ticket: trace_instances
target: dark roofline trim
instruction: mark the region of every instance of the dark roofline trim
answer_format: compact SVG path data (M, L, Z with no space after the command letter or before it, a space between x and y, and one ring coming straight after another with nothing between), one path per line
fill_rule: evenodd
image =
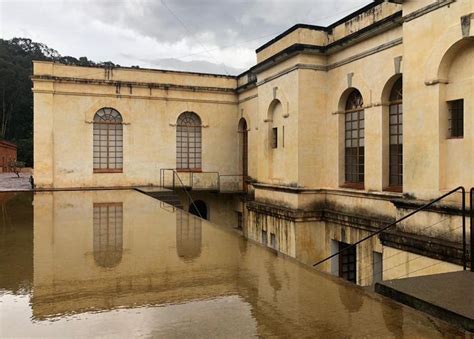
M250 72L258 72L269 68L273 64L285 60L294 55L302 52L314 54L329 54L336 51L337 47L345 48L350 41L356 39L361 36L363 37L369 32L379 27L386 25L388 26L384 30L391 29L393 26L402 24L402 11L399 11L377 22L351 34L326 46L302 44L294 44L266 59L257 64L241 74L240 76ZM380 32L376 31L378 35Z
M279 40L297 29L302 28L314 30L327 32L331 32L333 28L347 21L352 19L357 16L377 6L386 1L382 0L375 0L368 4L356 11L355 11L326 27L314 25L304 24L297 24L293 26L289 29L280 34L276 37L261 46L256 49L256 54L273 44ZM396 2L388 0L388 2Z
M346 16L333 23L326 28L329 30L331 30L337 26L347 21L352 19L368 10L369 10L375 7L384 2L386 2L383 0L374 0L373 2L368 4L354 12L353 12Z
M273 44L285 36L289 34L298 29L302 28L319 31L326 31L326 27L313 25L305 24L296 24L282 33L277 36L264 44L256 49L256 53L260 53L259 52Z

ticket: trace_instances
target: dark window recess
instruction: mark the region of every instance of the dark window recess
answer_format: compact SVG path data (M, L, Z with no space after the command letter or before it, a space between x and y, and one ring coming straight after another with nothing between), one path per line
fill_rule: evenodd
M278 147L278 128L274 127L276 128L272 128L271 141L271 147L275 149L276 148Z
M356 257L357 259L356 252L356 246L345 250L343 250L351 245L341 242L339 244L339 251L343 251L339 256L339 277L352 282L356 284L356 276L357 264Z
M237 228L239 229L243 229L243 214L241 212L237 212Z
M262 243L265 245L267 245L267 232L266 230L262 230Z
M458 100L448 101L449 115L449 123L450 137L458 138L462 138L464 134L464 130L463 126L464 122L464 107L463 98Z
M271 236L270 243L272 248L277 249L276 235L273 233L271 233L270 236Z
M389 114L389 183L390 187L401 187L403 184L403 110L402 101L403 97L402 86L402 77L394 84L390 97Z
M363 102L361 94L355 89L349 96L346 106L345 121L345 180L346 184L350 184L363 185L364 181L364 144L365 140L364 135L364 117Z
M282 126L282 146L284 149L285 145L285 128L286 127Z

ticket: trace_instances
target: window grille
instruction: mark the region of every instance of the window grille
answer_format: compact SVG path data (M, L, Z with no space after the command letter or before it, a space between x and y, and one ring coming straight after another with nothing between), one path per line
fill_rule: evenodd
M392 187L401 187L403 184L403 110L402 101L403 97L402 78L399 78L394 84L390 95L389 114L389 185Z
M349 96L346 103L345 120L345 180L346 184L350 184L363 185L364 181L364 148L365 144L364 131L364 119L363 100L359 91L353 90Z
M184 112L179 117L177 122L176 147L177 147L176 154L176 166L178 170L193 170L200 171L202 166L201 159L202 146L201 139L201 120L198 115L192 112Z
M122 203L95 203L93 206L93 247L94 259L97 264L102 267L114 267L121 261L123 249L123 207Z
M95 172L121 172L123 167L123 131L122 118L119 112L112 108L102 108L94 115L93 130L93 167Z
M462 138L464 134L464 127L463 129L464 121L464 111L463 98L458 100L448 101L448 105L450 116L450 136L454 138Z
M356 284L357 266L357 258L356 247L350 248L346 250L343 250L351 245L339 241L339 251L343 251L339 256L339 276L344 279L352 282Z

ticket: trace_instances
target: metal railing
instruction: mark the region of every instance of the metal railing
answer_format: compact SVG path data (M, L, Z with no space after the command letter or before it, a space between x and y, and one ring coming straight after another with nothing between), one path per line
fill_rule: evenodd
M164 182L164 176L166 171L172 171L173 173L173 177L172 182L173 192L176 188L176 182L175 178L179 179L178 180L179 186L185 193L187 195L190 206L192 205L200 218L203 219L203 218L200 212L190 194L187 188L184 184L181 178L178 173L175 169L160 169L160 185L163 189L166 186L163 186ZM162 182L162 178L163 176L163 180Z
M385 231L419 212L427 209L443 199L459 191L462 193L462 230L463 253L462 255L463 269L467 270L467 263L468 259L467 255L466 230L466 205L465 198L466 192L464 187L460 186L437 198L422 206L409 213L401 218L385 226L375 232L331 255L313 264L313 266L317 266L339 255L344 252L349 250L379 234ZM470 228L470 235L471 241L470 248L470 254L471 272L473 269L473 237L474 239L473 230L473 218L474 220L473 204L474 188L472 188L470 192L471 203L470 220L471 223Z
M210 171L206 172L188 172L184 171L180 172L173 168L162 168L160 171L160 187L167 188L174 190L176 187L176 180L175 176L179 174L181 177L181 181L185 187L191 190L222 192L246 192L246 177L242 175L222 175L217 172ZM167 173L172 173L171 177L167 176Z

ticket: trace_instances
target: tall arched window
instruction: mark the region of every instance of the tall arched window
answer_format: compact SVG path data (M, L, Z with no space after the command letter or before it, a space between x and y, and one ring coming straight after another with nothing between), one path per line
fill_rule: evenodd
M403 111L402 102L403 96L402 77L400 77L394 84L391 91L389 101L390 101L389 108L389 184L391 188L401 188L403 184Z
M178 170L196 171L200 171L202 166L201 161L201 120L197 114L193 112L183 112L178 118L177 122L176 145L176 166Z
M362 188L364 183L364 118L363 99L359 91L354 89L350 94L346 102L345 113L345 183L358 188Z
M94 115L93 130L93 164L94 172L121 172L123 168L123 131L122 118L119 112L112 108L102 108Z

